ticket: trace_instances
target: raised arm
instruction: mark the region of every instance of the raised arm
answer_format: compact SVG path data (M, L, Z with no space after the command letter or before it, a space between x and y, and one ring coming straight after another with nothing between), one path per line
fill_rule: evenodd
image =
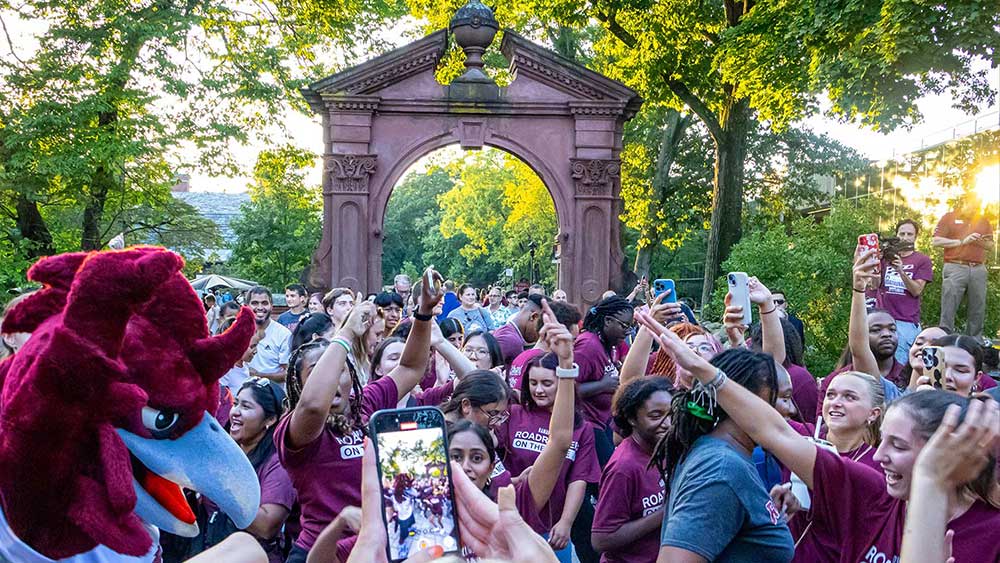
M305 383L299 400L292 412L289 427L288 438L293 449L301 448L318 438L322 432L327 419L332 401L338 389L341 375L346 366L347 356L347 348L336 342L326 348ZM362 301L353 308L334 339L348 344L365 332L371 324L376 312L375 305L367 301Z
M793 430L779 413L769 404L740 385L724 379L717 389L718 403L736 424L749 434L751 438L765 450L771 452L790 470L801 477L807 486L811 487L816 456L816 446ZM679 337L646 315L639 314L638 321L658 333L659 340L678 365L690 372L701 384L708 384L716 378L718 369L689 348Z
M528 477L528 483L536 509L540 510L548 501L552 491L558 480L561 468L572 441L575 406L575 377L560 377L558 381L556 395L550 420L548 441L534 463ZM552 351L559 356L559 369L576 371L573 359L573 337L565 327L557 321L555 316L548 307L547 302L543 300L543 318L545 323L542 329Z
M424 274L424 283L421 283L421 294L418 305L417 312L414 316L412 328L404 346L400 362L388 375L396 383L398 392L400 397L411 391L420 381L424 375L430 352L431 324L434 320L433 310L442 297L441 293L435 286L433 280L441 280L441 275L429 268ZM428 284L428 276L431 280Z
M786 356L784 336L777 310L770 290L754 276L748 280L748 289L751 302L757 305L761 324L761 349L766 353L770 354L779 365L784 365Z
M990 444L994 443L1000 423L1000 414L996 402L971 400L964 421L959 425L960 406L949 406L940 425L917 457L914 467L902 546L900 563L937 563L951 559L947 549L946 528L952 513L949 507L949 498L964 485L976 478L989 461Z
M652 347L654 336L649 330L641 326L624 360L620 373L619 386L623 388L630 382L645 375ZM683 319L683 313L679 303L663 303L664 299L669 296L671 290L667 290L654 299L651 304L649 314L658 321L665 324L672 320Z
M852 272L852 298L849 325L849 345L852 357L852 362L855 370L870 374L877 378L881 378L881 373L874 355L869 344L865 289L872 283L878 283L878 274L873 273L878 261L876 250L873 249L857 255Z
M444 358L454 372L457 379L461 379L466 374L476 369L474 364L457 348L449 341L445 338L436 322L431 322L431 330L430 347Z

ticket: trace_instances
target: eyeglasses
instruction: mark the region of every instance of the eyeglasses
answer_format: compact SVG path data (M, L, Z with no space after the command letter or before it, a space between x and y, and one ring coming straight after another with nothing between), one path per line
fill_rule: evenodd
M775 299L773 300L776 305L783 305L786 303L785 299Z
M486 411L480 406L476 407L485 415L488 417L488 425L493 426L502 424L508 420L510 414L508 410L500 411Z
M471 354L477 357L488 356L489 354L489 350L485 348L481 348L465 347L464 350L467 355Z
M702 343L697 345L687 344L690 350L694 351L700 355L705 355L712 354L715 352L714 348L710 345L706 343Z
M630 331L636 327L635 323L627 323L615 317L611 316L606 318L614 321L620 325L624 331Z
M270 380L264 377L258 376L254 376L249 378L244 385L248 383L252 385L261 389L266 389L270 394L273 399L278 403L278 399L273 388L270 384Z

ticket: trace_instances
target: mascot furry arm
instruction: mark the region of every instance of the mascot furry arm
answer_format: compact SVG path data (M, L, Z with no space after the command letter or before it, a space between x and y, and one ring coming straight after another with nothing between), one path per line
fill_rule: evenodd
M180 271L184 261L176 254L156 247L137 247L119 251L68 254L42 259L29 270L28 277L44 286L15 307L4 320L3 332L32 332L26 346L0 364L0 509L15 536L43 556L57 559L85 553L101 544L121 554L140 556L150 551L152 540L142 521L178 535L193 536L199 531L180 487L196 490L213 500L241 527L249 526L257 512L260 492L257 478L247 458L209 413L218 406L218 379L243 355L255 330L252 312L244 309L227 333L210 338L202 303Z

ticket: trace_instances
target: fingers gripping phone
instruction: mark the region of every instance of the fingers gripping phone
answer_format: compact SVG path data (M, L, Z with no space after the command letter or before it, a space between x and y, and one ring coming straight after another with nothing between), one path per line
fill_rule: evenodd
M670 279L657 279L653 281L654 298L658 297L669 289L671 293L662 301L665 303L677 303L677 298L675 284L674 280Z
M748 277L746 273L742 272L732 272L727 275L729 291L732 296L731 304L741 306L743 310L743 317L742 324L749 327L752 323L752 310L748 287Z
M879 239L878 234L870 233L871 234L860 235L858 238L858 246L862 254L870 250L875 250L874 258L880 259L879 252ZM877 263L874 269L875 274L880 273L880 267Z
M946 367L946 361L943 347L928 346L923 348L921 353L926 375L930 377L932 386L936 389L941 389L943 385L943 378Z
M441 547L445 554L460 554L459 533L448 456L448 448L444 414L434 406L378 411L371 418L369 424L370 434L373 438L384 505L383 517L388 538L387 551L388 560L393 563L403 561L412 554L436 545Z

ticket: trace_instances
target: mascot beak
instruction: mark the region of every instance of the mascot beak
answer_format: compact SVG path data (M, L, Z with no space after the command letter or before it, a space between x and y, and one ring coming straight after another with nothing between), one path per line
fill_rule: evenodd
M180 488L191 489L209 498L241 529L248 527L256 516L260 501L260 490L257 475L245 454L213 417L206 413L199 424L175 440L160 440L141 437L122 429L115 429L133 456L133 486L137 496L135 512L144 521L165 531L184 537L195 537L198 533L198 526Z

